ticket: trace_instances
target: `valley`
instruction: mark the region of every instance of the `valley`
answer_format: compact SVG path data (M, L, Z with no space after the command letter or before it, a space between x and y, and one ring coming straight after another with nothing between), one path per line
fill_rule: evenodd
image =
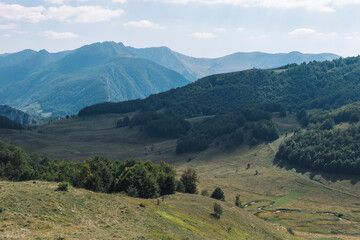
M358 206L360 199L360 188L359 177L350 177L308 171L297 167L285 166L279 166L274 163L275 154L279 145L283 140L286 132L290 132L299 126L294 115L290 114L285 118L274 117L274 121L279 127L280 132L284 132L281 138L273 142L261 144L250 148L246 145L227 147L223 145L214 146L202 152L175 154L176 140L150 138L137 127L116 128L115 123L118 119L123 118L125 114L109 114L85 117L77 117L35 127L30 131L0 130L0 138L7 142L24 147L26 151L35 152L43 156L68 160L81 161L96 155L102 155L114 160L118 159L123 160L134 158L141 160L165 161L174 165L178 174L189 167L194 168L201 179L198 185L199 192L206 189L210 192L216 187L222 187L226 197L226 204L234 207L235 196L239 194L246 214L254 215L284 229L291 227L294 231L297 238L304 239L316 239L320 236L333 236L339 239L355 239L360 233L360 216L358 212ZM203 197L199 195L194 197L196 201L202 201ZM173 200L171 204L180 204L177 200Z

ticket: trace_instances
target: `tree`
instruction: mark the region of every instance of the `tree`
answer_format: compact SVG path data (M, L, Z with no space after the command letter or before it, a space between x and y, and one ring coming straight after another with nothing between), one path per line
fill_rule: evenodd
M212 194L211 197L212 198L219 200L225 201L225 197L224 193L221 188L217 187Z
M242 207L242 205L240 199L240 195L238 195L236 196L235 205L238 207Z
M213 216L217 218L220 218L223 212L223 209L221 205L217 203L214 203L213 207L214 211Z
M177 185L176 190L178 192L185 193L185 187L182 181L177 181Z
M197 186L196 184L199 180L195 170L190 168L188 168L188 169L184 171L181 177L181 181L183 182L185 188L185 192L188 193L195 194L197 191Z

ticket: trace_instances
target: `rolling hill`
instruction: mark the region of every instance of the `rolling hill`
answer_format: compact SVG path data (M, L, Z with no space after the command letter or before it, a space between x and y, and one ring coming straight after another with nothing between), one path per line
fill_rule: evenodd
M294 64L271 70L262 70L254 69L231 73L214 75L206 77L184 87L153 95L143 100L139 100L116 103L106 103L94 105L83 109L79 112L79 116L108 113L120 113L131 112L142 109L150 109L157 110L166 108L170 111L185 117L192 117L206 115L211 115L230 110L246 104L254 104L274 102L284 104L288 109L293 110L320 108L334 108L360 100L359 92L360 88L360 56L351 58L337 59L332 61L304 63L299 65Z
M31 50L24 50L17 53L0 55L0 102L19 109L46 117L53 115L74 115L83 107L102 102L115 102L141 98L174 88L183 86L201 77L213 74L237 71L252 68L269 68L278 67L286 64L308 62L314 60L320 61L333 59L340 56L332 54L304 54L297 52L286 54L269 54L257 52L253 53L238 53L214 59L194 58L175 52L165 47L136 49L119 43L109 42L103 42L84 46L78 49L56 53L50 53L44 50L38 52Z

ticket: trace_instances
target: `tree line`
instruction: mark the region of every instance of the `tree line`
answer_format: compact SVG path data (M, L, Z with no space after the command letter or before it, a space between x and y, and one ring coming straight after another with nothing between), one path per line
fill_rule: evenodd
M157 164L147 161L143 162L136 160L128 160L124 162L116 161L111 161L105 157L97 156L86 160L82 162L69 162L56 159L42 158L37 155L25 153L21 148L0 142L0 179L15 181L38 180L62 182L68 182L76 187L83 188L97 192L111 193L114 192L126 192L129 196L144 198L154 198L164 195L172 194L176 191L192 193L196 193L196 183L198 179L195 171L191 169L186 170L182 175L180 180L176 180L176 173L172 166L164 162Z

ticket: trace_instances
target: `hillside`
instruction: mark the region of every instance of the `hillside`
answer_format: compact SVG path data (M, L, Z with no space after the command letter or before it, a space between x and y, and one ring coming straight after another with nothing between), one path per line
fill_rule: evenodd
M156 200L149 200L132 198L119 194L103 194L70 187L69 192L59 192L55 191L57 184L37 181L16 183L6 182L0 182L0 188L2 193L0 197L0 217L1 221L0 230L0 235L8 239L36 239L40 238L75 239L180 239L295 239L282 228L276 228L255 217L241 209L235 208L229 203L223 203L224 213L221 219L216 219L211 216L213 203L217 200L197 195L183 194L170 195L163 198L158 206ZM141 202L145 207L139 207Z
M284 119L274 116L273 120L284 135L274 142L261 144L250 148L245 145L227 147L223 145L214 145L202 152L176 154L176 139L151 138L141 131L139 127L128 127L116 128L115 121L127 115L111 114L67 119L39 126L31 131L0 130L0 138L14 144L22 146L28 151L52 158L81 161L96 155L102 155L114 160L122 160L133 158L158 162L163 160L173 164L178 174L188 167L194 168L200 176L199 191L206 190L211 193L215 187L221 187L225 193L227 206L232 210L235 197L238 193L247 214L253 214L274 224L280 229L291 227L295 232L295 237L302 239L316 239L322 237L332 237L340 239L357 239L360 234L360 220L358 210L360 195L359 177L303 171L274 164L275 153L286 132L290 132L299 127L295 114L289 114ZM189 218L181 216L180 219L186 219L185 223L197 228L202 226L194 224L189 219L214 224L209 220L201 217L208 215L206 211L211 211L213 200L197 195L175 194L173 200L164 200L168 204L167 213L171 214L182 213L189 214ZM117 200L118 194L107 195L92 193L79 189L70 188L70 194L75 192L78 200L85 193L91 194L90 200L98 200L94 205L103 203L108 195L116 205L130 201L134 203L134 208L143 209L137 207L141 201L146 205L145 212L156 204L156 200L141 200L123 197ZM114 223L111 213L117 212L110 207L102 216L84 209L82 213L91 227L102 226L95 219ZM49 234L64 234L51 219L56 219L56 210L46 214L47 210L41 224L45 223L56 230L49 230ZM35 184L29 183L12 183L11 188L16 190L18 185L23 194L29 185L42 194L42 190L37 190L39 182ZM50 198L51 205L44 205L52 208L63 207L58 200ZM45 191L43 199L51 197L68 196L67 193L53 195ZM233 224L246 225L235 216ZM52 192L56 184L43 183L49 188ZM21 219L22 213L13 221L22 223ZM150 221L158 223L162 219L155 217ZM88 228L74 228L75 233ZM107 234L99 227L98 234ZM144 232L140 228L137 232L146 236ZM183 234L191 234L187 231L178 230ZM188 121L195 122L202 119L196 118ZM61 215L66 223L67 216ZM34 217L32 223L39 221ZM273 201L278 203L272 208ZM27 202L19 197L19 201ZM87 206L93 206L89 201ZM65 228L73 229L71 225ZM135 225L132 229L139 229ZM203 209L198 211L197 206ZM28 233L35 231L29 229ZM185 235L192 239L191 235Z
M15 122L19 123L23 125L35 124L40 123L40 121L29 114L19 110L6 105L0 105L0 116L4 116Z
M304 54L297 52L286 54L246 53L237 53L219 58L213 59L193 58L173 51L165 47L137 49L114 42L103 42L84 46L78 49L55 53L50 53L44 50L38 52L31 50L25 50L16 53L0 55L0 103L7 105L46 117L53 115L72 115L77 113L80 109L93 104L105 102L115 102L141 98L174 88L183 86L202 77L215 74L253 68L269 68L278 67L286 64L308 62L314 60L320 61L333 59L339 56L331 54Z
M153 93L161 92L176 87L183 86L190 82L179 74L147 60L127 55L126 53L122 52L112 43L107 43L89 45L73 51L57 61L51 63L41 67L38 71L31 72L23 70L26 66L24 62L13 66L0 68L1 82L5 82L3 86L0 90L0 102L31 112L35 112L45 117L56 114L67 115L72 115L85 106L101 102L110 101L121 101L130 99L143 98ZM40 58L44 53L40 52L32 54ZM39 63L31 57L30 62ZM12 79L11 83L8 79Z
M168 68L178 72L188 79L192 81L211 75L215 74L232 72L255 68L262 69L266 69L278 67L285 65L294 63L299 64L304 62L332 60L341 57L337 55L325 53L321 54L305 54L298 52L271 54L259 52L240 52L217 58L196 58L184 55L165 47L151 48L145 48L139 49L128 47L131 52L137 56L148 59Z
M184 87L151 96L144 100L128 101L127 102L98 104L84 109L79 112L79 116L108 113L121 113L130 112L141 109L149 109L157 110L165 108L182 116L189 117L211 115L236 108L245 104L252 104L274 102L283 104L290 110L298 110L302 108L334 108L360 100L359 92L360 88L360 57L348 58L322 62L312 62L307 64L289 65L271 70L259 70L255 69L225 74L214 75L206 77Z

